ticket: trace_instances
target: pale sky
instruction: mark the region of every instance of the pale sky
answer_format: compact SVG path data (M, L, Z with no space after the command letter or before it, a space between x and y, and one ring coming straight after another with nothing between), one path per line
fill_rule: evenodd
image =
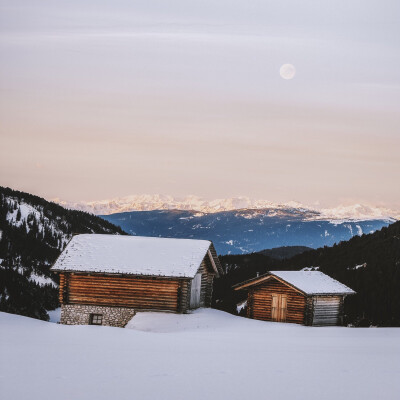
M88 1L0 0L0 184L51 198L58 197L68 201L95 200L143 193L181 196L192 194L211 199L240 195L280 202L294 200L309 204L336 205L340 203L361 202L400 208L400 4L399 0L253 1L102 0ZM292 80L281 79L278 69L287 62L294 65L297 73Z

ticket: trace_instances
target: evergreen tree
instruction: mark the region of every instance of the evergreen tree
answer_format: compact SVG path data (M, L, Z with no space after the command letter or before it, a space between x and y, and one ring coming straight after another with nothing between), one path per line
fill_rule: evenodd
M52 285L39 286L31 279L32 273L49 277L57 282L57 277L50 272L50 268L62 250L62 243L71 237L71 232L82 233L112 233L125 234L121 229L98 217L82 212L67 210L56 204L26 193L16 191L6 188L0 187L0 229L1 233L0 246L0 311L15 313L41 319L48 319L47 311L58 307L58 289ZM21 212L18 206L21 202L35 209L19 226L10 220L7 216L17 210L17 219L21 220Z
M245 299L245 294L234 291L232 285L256 276L258 271L261 274L271 270L299 270L306 267L314 266L353 289L358 293L345 299L345 309L348 322L358 326L368 326L372 325L387 326L400 326L400 221L394 223L383 229L368 235L356 236L346 242L342 242L331 247L326 247L305 252L286 260L273 259L259 254L220 256L220 260L226 271L226 275L215 281L214 294L214 306L227 311L232 311L233 305Z

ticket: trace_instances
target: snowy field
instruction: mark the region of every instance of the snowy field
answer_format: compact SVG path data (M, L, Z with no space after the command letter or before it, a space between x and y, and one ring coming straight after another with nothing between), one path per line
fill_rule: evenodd
M141 400L178 399L249 399L253 398L274 399L400 399L400 329L311 328L287 324L277 324L251 320L208 309L185 315L149 313L137 314L126 329L91 326L64 326L0 312L0 390L2 399L31 400L130 399Z

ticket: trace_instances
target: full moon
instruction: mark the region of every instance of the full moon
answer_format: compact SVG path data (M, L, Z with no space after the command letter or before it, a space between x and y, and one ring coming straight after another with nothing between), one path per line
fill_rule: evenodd
M295 67L291 64L285 64L281 66L280 71L280 75L283 79L288 80L292 79L295 75L296 71Z

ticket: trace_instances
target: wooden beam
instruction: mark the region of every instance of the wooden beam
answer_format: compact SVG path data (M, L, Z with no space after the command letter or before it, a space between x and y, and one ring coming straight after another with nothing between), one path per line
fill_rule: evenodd
M257 278L253 279L242 284L235 285L234 288L236 290L240 290L253 286L259 285L272 278L276 279L277 280L283 284L291 288L299 293L303 295L307 294L293 285L280 278L273 274L270 273L266 276L262 276L257 279Z
M217 277L219 277L219 273L213 257L209 248L207 252L211 262L213 268L215 272Z

